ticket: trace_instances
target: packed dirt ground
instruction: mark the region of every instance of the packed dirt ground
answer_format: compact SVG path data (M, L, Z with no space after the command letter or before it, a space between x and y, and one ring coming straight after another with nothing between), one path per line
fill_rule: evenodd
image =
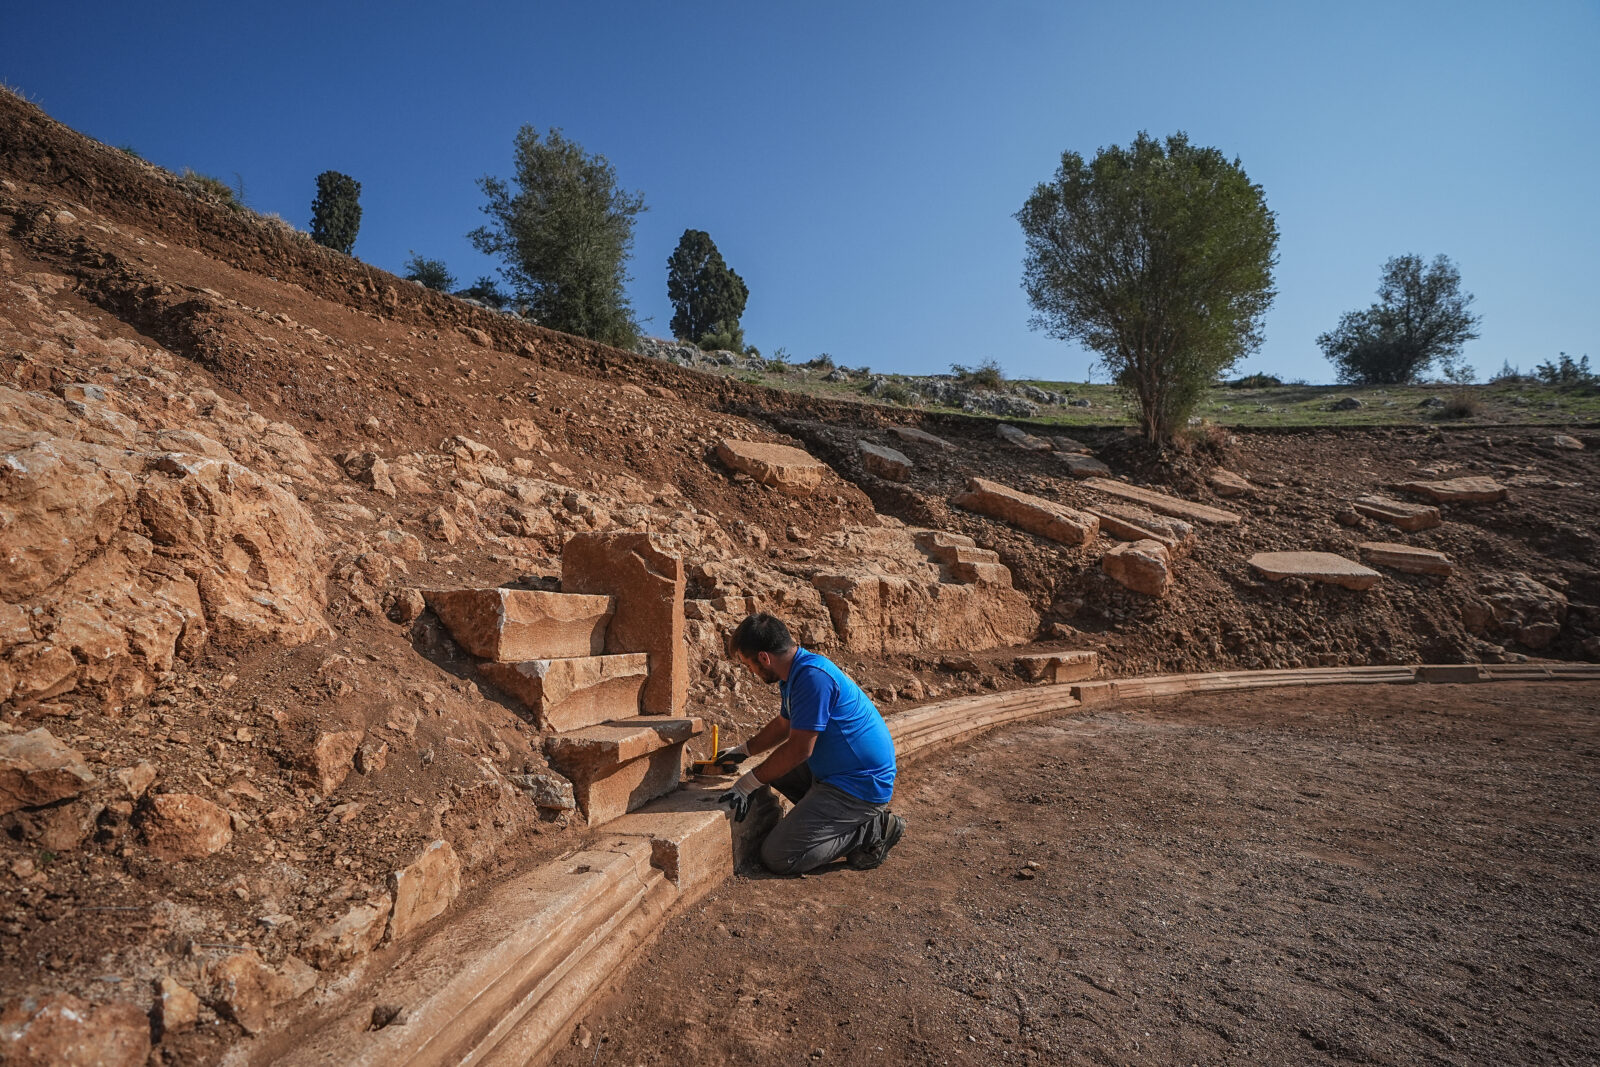
M1003 731L915 765L901 777L894 804L911 828L884 866L866 874L838 867L803 879L737 878L713 892L693 915L674 921L617 992L591 1010L556 1063L570 1065L673 1063L1494 1064L1594 1063L1600 1042L1600 843L1600 716L1591 682L1266 691L1137 702Z
M923 700L1030 684L1013 662L1020 651L1096 649L1107 674L1353 664L1600 658L1593 427L1564 427L1578 449L1558 445L1551 427L1243 433L1211 427L1180 448L1154 453L1120 428L1073 430L1120 478L1240 512L1238 526L1204 528L1174 563L1175 585L1160 599L1126 590L1099 566L1110 540L1060 545L950 503L973 472L1073 507L1093 499L1054 453L1027 452L997 437L994 420L844 404L763 389L583 341L435 293L318 246L286 225L207 201L172 175L66 129L14 95L0 91L0 718L0 739L48 731L51 758L82 761L79 794L24 798L0 813L0 990L156 1008L162 982L199 990L195 1029L156 1031L163 1062L212 1062L247 1029L218 993L217 967L245 959L283 1017L312 989L347 988L404 947L336 933L385 908L387 879L440 839L462 860L465 893L503 869L571 848L586 829L571 805L547 804L551 777L535 722L475 672L421 602L421 587L557 584L561 543L573 533L645 528L683 557L688 577L690 710L739 737L771 713L766 692L724 661L721 637L750 609L774 610L863 682L887 714ZM1297 548L1355 554L1358 541L1402 536L1348 510L1351 499L1413 477L1492 474L1511 492L1502 503L1445 507L1445 523L1404 539L1451 554L1450 578L1390 573L1367 592L1260 577L1245 562L1254 551ZM799 444L830 466L817 492L798 501L721 465L713 451L724 438ZM958 584L912 540L914 526L967 534L1010 569L1006 585ZM887 481L863 467L858 441L903 447L915 462L908 482ZM1209 480L1222 467L1251 479L1251 496L1222 501ZM918 424L955 448L908 446L888 431Z

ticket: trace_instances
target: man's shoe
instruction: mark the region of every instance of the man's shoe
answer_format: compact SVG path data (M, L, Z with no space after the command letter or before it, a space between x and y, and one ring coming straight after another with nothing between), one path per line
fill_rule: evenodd
M889 826L884 836L875 846L859 848L848 854L846 858L848 865L854 869L863 871L875 869L883 863L890 851L902 837L906 827L906 820L898 815L891 814Z

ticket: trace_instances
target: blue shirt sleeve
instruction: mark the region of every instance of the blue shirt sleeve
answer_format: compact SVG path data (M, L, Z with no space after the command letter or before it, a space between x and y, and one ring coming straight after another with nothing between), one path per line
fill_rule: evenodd
M830 712L837 698L837 683L824 670L808 667L792 673L788 681L788 715L791 727L816 732L825 730L830 720Z

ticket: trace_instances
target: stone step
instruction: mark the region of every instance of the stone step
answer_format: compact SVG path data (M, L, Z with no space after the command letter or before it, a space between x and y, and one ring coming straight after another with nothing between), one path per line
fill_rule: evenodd
M1117 511L1107 508L1086 509L1099 519L1101 530L1111 537L1125 541L1156 540L1172 551L1181 551L1191 547L1195 539L1194 526L1178 518L1146 514L1140 515Z
M1016 663L1029 680L1059 684L1086 680L1094 677L1099 672L1098 653L1092 650L1070 650L1017 656Z
M1358 498L1352 504L1352 509L1365 517L1388 523L1408 532L1414 532L1440 526L1442 519L1438 508L1430 505L1421 505L1398 501L1380 496L1371 495Z
M957 446L950 442L916 427L904 426L889 426L889 432L904 442L928 445L947 451L955 451Z
M1441 552L1399 543L1373 542L1362 542L1359 547L1363 555L1370 563L1404 572L1447 577L1453 573L1453 565L1448 555Z
M726 439L717 444L716 453L721 462L732 470L746 474L757 482L794 497L808 497L821 483L829 467L801 449L782 444Z
M1071 477L1083 479L1101 476L1108 476L1113 472L1104 462L1091 455L1074 452L1058 452L1055 456Z
M465 651L478 658L498 662L514 662L548 658L593 656L603 653L607 627L615 610L612 597L502 588L477 589L423 590L424 599Z
M540 730L567 732L613 720L637 717L640 713L640 697L648 675L648 655L642 652L611 655L537 659L513 663L485 662L478 668L484 677L522 702L537 717Z
M979 477L970 477L966 492L955 497L952 502L962 508L996 518L1042 537L1071 545L1084 544L1093 540L1098 534L1099 520L1092 515Z
M1236 513L1171 496L1124 482L1101 478L1088 478L1081 483L1085 486L1112 496L1138 503L1156 512L1185 519L1214 524L1235 524L1241 521L1241 516Z
M686 782L684 786L606 824L607 834L647 837L652 843L652 864L678 887L682 901L689 903L736 870L754 865L762 839L788 806L778 793L769 789L758 790L743 822L734 822L730 809L717 803L717 798L730 787L733 777L718 776Z
M676 718L649 716L604 724L545 738L544 751L552 766L573 781L575 799L592 827L608 822L675 788L682 779L686 742L704 731L703 721L697 717Z
M1474 504L1499 502L1507 497L1507 488L1491 478L1480 476L1468 476L1437 481L1411 481L1399 484L1398 488L1404 491L1428 497L1438 503Z
M1381 579L1380 573L1347 558L1331 553L1298 551L1257 553L1250 558L1249 565L1271 581L1293 578L1338 585L1355 590L1369 589Z

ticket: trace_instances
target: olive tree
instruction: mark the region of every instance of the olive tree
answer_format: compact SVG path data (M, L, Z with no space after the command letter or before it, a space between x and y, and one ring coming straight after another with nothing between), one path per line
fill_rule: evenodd
M589 154L553 127L543 138L532 126L523 126L515 137L513 182L487 176L478 183L489 201L482 208L491 222L468 235L480 251L505 257L504 275L541 325L621 347L631 347L639 331L626 292L626 265L632 246L635 217L646 209L641 195L619 189L614 168L603 156Z
M1480 318L1469 311L1474 295L1461 292L1459 270L1442 254L1426 265L1420 256L1407 254L1389 259L1384 265L1378 291L1379 301L1366 309L1344 313L1335 329L1318 337L1317 342L1327 359L1335 365L1340 382L1363 384L1401 384L1414 381L1435 364L1450 378L1458 377L1457 360L1466 341L1476 338Z
M1090 162L1072 150L1064 152L1053 180L1038 185L1016 216L1026 237L1023 287L1035 312L1029 325L1060 339L1077 341L1098 355L1114 380L1138 398L1144 436L1153 443L1170 439L1217 376L1262 343L1261 319L1275 294L1272 283L1278 233L1260 186L1251 182L1237 159L1230 161L1214 148L1193 146L1182 131L1159 141L1141 132L1130 146L1101 148Z

